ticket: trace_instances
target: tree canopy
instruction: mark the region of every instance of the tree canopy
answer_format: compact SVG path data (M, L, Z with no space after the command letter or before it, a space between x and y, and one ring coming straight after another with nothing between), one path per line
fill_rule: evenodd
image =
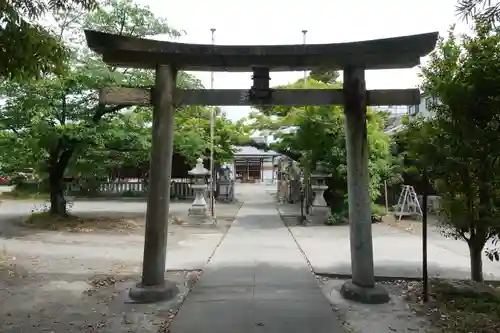
M146 86L154 84L154 72L149 70L123 69L107 66L100 58L85 47L83 27L130 36L141 37L166 33L174 38L182 33L170 27L165 19L154 15L148 7L136 5L132 0L107 0L97 9L89 13L74 8L58 11L52 29L59 32L59 43L70 51L68 70L58 75L46 75L31 81L6 80L0 83L0 95L5 98L5 103L0 106L0 154L4 171L12 171L34 167L47 182L51 192L51 211L56 214L66 214L63 178L69 174L84 177L106 176L109 169L133 165L148 164L149 160L152 114L150 108L117 106L113 105L106 106L98 103L98 89L107 86L127 85L132 86ZM197 157L208 155L209 143L210 109L198 107L182 107L176 112L174 142L174 151L192 163ZM231 157L234 144L247 135L249 130L240 122L234 124L220 111L216 121L215 156L222 161ZM201 88L201 81L181 71L178 75L178 86L185 88Z
M344 122L343 108L339 106L328 106L316 107L311 106L307 107L284 107L262 108L251 113L250 118L257 129L273 131L276 141L269 147L298 161L305 170L314 171L319 162L332 176L329 182L330 187L326 196L330 206L335 213L346 214L347 177ZM371 179L370 187L373 201L379 196L381 181L386 178L391 165L391 157L389 147L389 136L384 133L385 116L369 109L368 114L368 130L370 154L369 164ZM279 88L301 88L318 89L339 88L340 84L331 78L323 82L313 79L318 76L313 73L304 84L303 79Z
M492 23L498 21L500 17L500 2L497 0L459 0L458 2L457 9L458 13L466 20L477 20L483 23Z
M0 75L4 78L29 79L52 73L61 73L67 69L66 61L69 55L69 50L61 41L54 30L39 23L41 19L46 19L48 15L63 12L68 12L70 8L89 10L94 9L97 5L96 0L7 0L0 3L0 44Z
M310 71L309 77L314 80L328 84L331 84L336 83L339 77L339 72L337 71L324 69L322 68L317 68L319 69L314 69Z
M471 36L456 36L452 28L446 39L440 40L427 65L423 67L423 89L427 97L435 101L429 106L434 115L431 119L418 119L409 123L407 142L408 152L419 166L421 170L426 169L441 199L441 211L439 217L448 235L466 241L471 252L471 276L473 280L482 281L482 252L487 240L497 235L500 225L500 215L497 208L500 204L500 166L497 161L500 154L500 140L498 134L500 127L500 102L498 95L500 88L500 33L491 23L478 23L475 27L475 34Z

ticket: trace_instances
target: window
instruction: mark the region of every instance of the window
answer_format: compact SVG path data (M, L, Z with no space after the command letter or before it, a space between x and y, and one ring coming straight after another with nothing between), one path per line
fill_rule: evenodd
M410 116L414 116L418 114L419 110L419 105L413 105L408 107L408 115Z
M429 97L425 99L425 103L426 109L430 111L435 105L439 104L439 99L435 97L431 98Z

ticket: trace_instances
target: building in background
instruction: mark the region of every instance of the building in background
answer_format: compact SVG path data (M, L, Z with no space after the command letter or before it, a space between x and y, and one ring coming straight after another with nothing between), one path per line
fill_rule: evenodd
M233 161L227 164L227 165L231 171L231 176L236 182L251 183L272 182L276 177L275 169L277 158L280 154L272 150L264 151L251 146L238 146L236 154L235 152Z
M404 128L402 121L403 117L408 113L408 106L375 106L372 108L376 111L385 112L389 112L388 122L383 131L387 134L393 134L399 131Z
M378 111L383 111L388 112L393 116L402 116L406 114L407 114L407 106L396 106L391 105L387 106L372 106L373 110Z
M418 117L422 117L427 118L432 117L433 113L434 112L430 110L433 103L437 103L438 102L435 98L427 97L422 94L421 96L421 100L420 104L416 105L408 106L408 111L407 113L410 120L415 118Z
M434 98L427 97L422 94L421 97L420 104L416 105L406 106L379 106L373 107L374 110L379 111L385 111L390 113L388 124L384 130L385 133L390 135L395 134L405 128L402 122L404 116L408 116L409 120L415 119L417 117L422 117L427 118L432 117L434 111L430 111L432 103L437 103L438 101Z

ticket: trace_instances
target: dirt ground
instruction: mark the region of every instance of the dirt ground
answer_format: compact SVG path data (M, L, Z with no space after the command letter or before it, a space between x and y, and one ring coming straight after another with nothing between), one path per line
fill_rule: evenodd
M122 229L104 228L90 228L83 230L41 230L21 224L19 218L0 218L0 332L36 333L40 332L59 333L87 332L92 333L133 333L168 332L168 326L189 291L202 273L201 269L166 271L166 278L178 284L180 294L172 301L147 305L131 303L128 297L128 289L140 281L141 263L139 259L142 252L144 227L144 213L134 213L135 227ZM241 205L228 205L220 214L218 226L188 226L181 224L185 217L178 215L179 221L172 220L169 229L169 242L173 244L196 241L196 237L211 237L216 241L209 241L215 246L207 248L205 262L210 259L231 224ZM97 259L95 253L102 245L124 253L116 260L117 256ZM133 257L127 258L127 253L134 253ZM196 243L189 246L196 248Z
M333 305L333 310L340 320L341 320L346 331L352 333L370 333L395 332L404 333L408 332L421 333L429 332L431 328L431 323L428 318L417 314L412 307L412 303L408 301L406 296L409 290L411 290L412 282L402 281L381 282L388 291L391 298L390 302L386 304L376 305L362 304L346 300L340 294L340 288L345 281L341 279L333 279L317 276L319 282L323 292Z
M382 222L391 226L410 233L420 235L422 234L422 220L408 217L405 217L398 221L393 214L388 214L382 218ZM437 234L441 234L441 228L436 215L430 213L427 218L428 232L436 233Z
M94 275L57 273L53 274L39 274L28 271L22 267L17 266L13 269L8 267L2 267L2 282L0 294L0 332L102 332L166 332L171 318L173 318L188 291L187 275L191 272L170 272L166 274L167 278L178 284L180 292L176 299L160 304L151 305L129 303L127 295L128 289L139 281L139 276L133 273L127 274L123 271L118 274L100 274Z
M398 229L415 234L422 234L422 220L416 220L408 218L403 218L399 222L393 214L388 214L382 218L382 221L387 224ZM430 226L434 226L436 222L432 219L428 221Z

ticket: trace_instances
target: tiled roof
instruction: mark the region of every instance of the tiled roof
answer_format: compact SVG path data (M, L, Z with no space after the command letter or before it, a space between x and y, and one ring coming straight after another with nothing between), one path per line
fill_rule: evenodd
M280 154L274 151L270 150L266 151L250 146L238 146L237 149L236 153L233 155L238 156L279 156Z

